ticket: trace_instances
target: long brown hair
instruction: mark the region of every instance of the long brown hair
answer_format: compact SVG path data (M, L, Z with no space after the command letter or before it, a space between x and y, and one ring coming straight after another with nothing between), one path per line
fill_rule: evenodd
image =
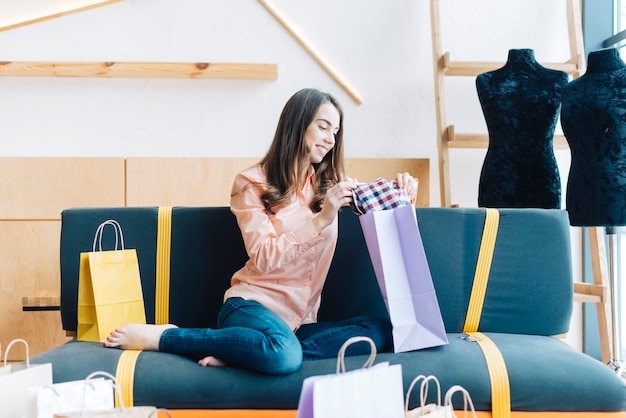
M320 163L314 165L315 173L315 196L310 206L314 212L319 212L327 189L345 178L343 159L343 111L338 101L331 95L315 89L308 88L296 92L286 103L281 113L273 141L267 153L260 163L264 170L267 178L267 188L261 197L268 212L273 213L273 208L290 202L298 185L302 184L304 175L301 168L309 164L310 151L305 142L304 137L306 129L312 122L320 106L326 103L330 103L338 110L340 118L339 129L335 136L335 145L324 157Z

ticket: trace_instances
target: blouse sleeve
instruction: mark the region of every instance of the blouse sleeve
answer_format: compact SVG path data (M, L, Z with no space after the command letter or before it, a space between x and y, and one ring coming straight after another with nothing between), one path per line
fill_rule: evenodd
M231 195L231 210L236 217L250 261L249 266L255 268L262 273L268 273L281 268L322 240L323 235L315 229L312 220L304 221L301 226L291 231L279 235L271 221L261 199L264 188L262 184L240 173L236 176Z

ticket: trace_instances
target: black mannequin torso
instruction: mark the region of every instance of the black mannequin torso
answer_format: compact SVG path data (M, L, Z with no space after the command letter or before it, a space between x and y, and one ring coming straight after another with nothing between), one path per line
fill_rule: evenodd
M620 58L618 49L611 48L591 52L588 57L588 69L584 75L568 84L563 91L563 105L561 113L561 123L571 150L572 158L567 188L566 206L570 216L570 224L581 226L626 225L626 63Z
M511 49L509 53L507 63L500 69L478 75L476 86L489 134L489 146L481 172L479 187L478 205L484 207L524 207L561 208L561 190L560 177L553 150L553 137L561 101L560 90L568 83L568 76L565 72L544 68L535 59L533 49Z

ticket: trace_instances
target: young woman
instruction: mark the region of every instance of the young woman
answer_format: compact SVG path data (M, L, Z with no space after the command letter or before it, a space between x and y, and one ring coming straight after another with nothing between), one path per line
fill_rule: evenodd
M103 342L103 346L129 349L158 350L198 358L201 366L233 365L271 374L283 374L295 372L305 360L336 357L340 347L351 336L364 335L373 339L380 353L392 349L391 325L386 318L360 317L332 323L317 323L317 315L322 290L337 242L337 212L352 202L352 190L356 184L343 173L343 112L335 97L314 89L303 89L294 94L287 102L281 114L273 141L266 155L259 164L237 175L234 181L231 197L231 209L237 219L249 257L246 264L234 274L218 317L218 327L214 329L185 329L170 325L126 325L116 330ZM414 198L417 192L417 181L407 173L397 175L398 184ZM350 348L350 355L369 353L369 346L357 345Z

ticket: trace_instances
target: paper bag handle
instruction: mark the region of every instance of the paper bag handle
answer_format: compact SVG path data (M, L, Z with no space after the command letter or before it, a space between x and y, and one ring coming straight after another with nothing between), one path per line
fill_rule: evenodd
M423 408L426 404L428 395L429 387L429 381L435 381L437 388L437 400L436 405L441 407L441 389L440 384L437 378L433 375L426 376L422 375L419 375L413 379L413 380L407 391L405 402L405 411L408 411L409 405L410 395L415 385L421 380L423 380L420 386L420 408Z
M409 387L405 396L405 411L408 411L409 406L410 396L415 385L421 380L426 378L426 376L422 375L417 375L412 381ZM423 406L423 402L421 400L421 396L420 398L420 406Z
M87 382L97 376L102 376L106 377L112 381L118 401L122 415L123 415L126 409L123 401L122 392L116 378L111 374L107 372L103 371L96 371L89 374L86 378L85 387L83 387L82 395L81 397L80 416L83 416L84 411L85 393L85 388L89 382ZM171 414L167 409L159 408L155 408L154 413L154 418L158 418L159 412L167 413L168 417L172 418ZM88 412L86 416L90 415Z
M370 356L366 361L361 368L369 368L374 362L377 352L376 347L374 342L371 338L363 336L358 336L347 339L339 350L338 355L336 373L345 373L346 371L344 359L346 349L351 345L358 342L369 342L371 349Z
M52 391L56 397L61 397L62 395L57 389L54 384L50 384L52 385L46 385L42 387L42 391L47 389ZM94 391L96 390L95 386L93 382L86 381L84 385L89 385L92 390ZM84 388L83 391L83 395L82 402L84 402ZM83 407L83 405L80 406Z
M85 388L90 380L97 376L103 376L108 378L112 380L116 396L117 396L120 407L123 412L125 408L122 395L121 389L115 377L111 374L107 372L101 371L95 371L90 374L86 377L86 381L82 391L80 409L81 415L84 410L85 396Z
M112 219L109 219L100 224L97 229L95 234L92 249L94 253L96 250L96 243L98 243L98 251L102 251L102 238L104 227L107 225L111 225L114 227L115 235L115 250L118 250L118 243L121 243L121 250L124 250L124 240L121 226L118 222Z
M463 395L464 405L464 417L467 417L468 407L469 406L473 417L476 418L475 408L474 407L473 402L467 390L463 387L459 385L454 385L448 389L445 395L444 405L449 406L446 411L453 411L452 402L452 396L460 391Z
M30 366L29 357L29 347L28 342L22 339L13 339L8 345L5 352L4 357L4 364L5 368L7 366L8 356L10 350L15 343L23 343L25 347L26 353L26 365L28 369Z

